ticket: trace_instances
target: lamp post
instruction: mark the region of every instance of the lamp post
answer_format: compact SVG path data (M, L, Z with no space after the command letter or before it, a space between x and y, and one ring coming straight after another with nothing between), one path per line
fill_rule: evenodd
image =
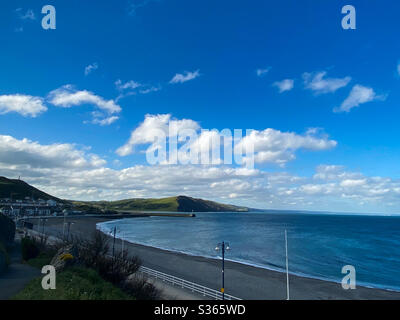
M70 229L71 225L75 224L73 223L75 222L68 222L67 225L68 223L67 236L67 241L69 241Z
M122 255L124 252L124 233L121 232L122 237L121 235L122 247Z
M67 213L65 212L64 211L64 215L63 230L63 241L65 241L65 218Z
M39 222L42 221L42 233L44 236L45 232L45 223L49 220L45 218L41 218L39 221ZM39 225L40 227L40 222Z
M117 227L114 227L112 231L109 233L113 235L113 241L112 254L113 258L115 255L115 245L116 237L116 233L120 231L121 230L117 229Z
M221 290L222 294L222 300L224 300L225 296L224 297L225 291L225 286L224 281L225 283L224 276L224 269L225 251L231 250L230 249L229 243L223 241L223 242L218 244L215 249L217 251L221 250L222 254L222 286Z

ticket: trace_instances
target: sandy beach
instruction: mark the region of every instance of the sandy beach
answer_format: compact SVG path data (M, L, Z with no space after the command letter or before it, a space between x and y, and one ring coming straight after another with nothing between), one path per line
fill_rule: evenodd
M130 254L140 256L144 266L166 273L218 290L221 282L221 261L219 260L177 253L146 246L125 242L125 248L129 249ZM251 300L286 300L286 275L283 273L255 267L234 262L226 261L225 266L225 292L242 299ZM347 299L400 299L400 292L369 288L359 286L354 290L344 290L339 283L332 282L290 275L290 299L302 300L317 299ZM91 235L96 229L96 224L110 219L90 217L68 217L67 221L75 222L71 229L71 234L87 237ZM49 218L46 224L45 232L56 236L62 234L63 218ZM121 240L117 239L116 244L118 250L121 245Z

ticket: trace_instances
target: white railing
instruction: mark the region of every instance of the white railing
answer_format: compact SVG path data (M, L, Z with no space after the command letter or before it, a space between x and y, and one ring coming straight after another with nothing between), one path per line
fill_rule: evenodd
M172 285L176 285L190 290L193 292L199 293L203 295L211 298L217 300L222 300L222 293L218 291L186 280L164 273L142 266L139 271L160 280L171 283ZM225 293L224 298L226 300L241 300L241 299Z

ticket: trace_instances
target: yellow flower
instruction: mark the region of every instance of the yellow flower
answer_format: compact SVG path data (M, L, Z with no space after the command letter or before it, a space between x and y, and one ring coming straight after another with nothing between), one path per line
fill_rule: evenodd
M74 258L71 254L67 253L60 256L61 261L62 260L65 261L74 259Z

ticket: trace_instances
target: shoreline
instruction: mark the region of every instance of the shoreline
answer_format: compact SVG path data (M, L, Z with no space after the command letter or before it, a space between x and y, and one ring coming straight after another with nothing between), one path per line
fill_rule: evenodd
M131 242L124 239L125 247L132 254L138 255L142 260L144 266L218 290L221 279L221 260L216 258L199 256ZM225 264L225 288L227 293L243 299L256 300L286 300L286 273L262 267L226 259ZM400 291L371 287L359 284L355 290L343 290L341 284L333 281L289 273L290 277L290 293L291 299L307 300L312 299L371 299L375 300L386 299L400 299ZM67 221L75 221L73 234L86 236L97 230L97 224L114 220L110 218L90 217L68 217ZM63 218L58 219L51 219L46 227L46 231L54 235L61 234ZM116 238L116 249L120 250L122 239Z
M212 256L200 255L184 251L175 250L162 247L159 247L143 243L133 242L116 235L116 239L122 240L126 243L139 246L160 250L174 254L179 254L186 255L190 257L209 259L221 263L221 259ZM249 262L231 259L225 257L225 263L228 262L239 264L244 266L267 270L267 271L276 272L286 275L286 271L284 270L274 269L271 267L264 266ZM307 279L319 280L320 281L330 282L334 284L341 285L341 282L326 278L322 278L315 276L300 273L290 272L289 270L289 276L299 277ZM356 286L362 287L367 289L371 289L382 290L390 292L399 293L400 295L400 289L395 289L373 286L373 284L360 282L358 280L359 285ZM103 233L108 236L107 233L97 228L97 230ZM102 221L98 223L103 223Z
M125 243L129 243L133 245L138 245L150 248L161 250L175 254L181 254L193 257L203 258L218 261L221 263L221 259L214 256L202 255L197 254L185 251L176 250L168 248L156 246L144 243L129 241L131 240L123 239L120 235L116 234L116 239L122 240L122 238ZM230 262L240 264L245 266L268 270L272 272L277 272L286 275L285 269L280 269L257 264L250 262L231 259L225 257L225 262L229 261ZM330 282L334 284L341 285L341 281L332 279L319 277L301 273L291 272L289 270L289 276L299 277L303 278L316 280ZM357 286L362 287L369 289L374 289L387 291L396 293L400 293L400 288L395 289L391 288L387 288L374 285L374 284L357 281ZM108 221L98 222L96 225L96 229L102 232L107 235L107 233L98 228L98 224L105 224L116 220L110 220ZM290 263L289 268L290 270Z

